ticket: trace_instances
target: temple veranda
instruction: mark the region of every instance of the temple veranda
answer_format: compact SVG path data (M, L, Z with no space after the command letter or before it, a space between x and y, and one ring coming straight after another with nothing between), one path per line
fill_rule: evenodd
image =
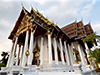
M35 11L32 6L30 14L22 5L22 10L17 21L16 21L15 25L8 38L12 40L12 45L9 58L6 67L2 67L1 70L1 75L42 75L56 75L54 74L61 75L98 75L96 71L95 72L96 65L92 58L90 60L87 49L90 48L97 46L96 40L95 39L93 44L90 44L81 40L83 37L84 39L86 35L91 35L93 32L90 22L86 25L83 24L82 19L80 22L76 22L76 21L62 28L59 28L59 26L53 22L50 21L41 14L38 10L36 11Z

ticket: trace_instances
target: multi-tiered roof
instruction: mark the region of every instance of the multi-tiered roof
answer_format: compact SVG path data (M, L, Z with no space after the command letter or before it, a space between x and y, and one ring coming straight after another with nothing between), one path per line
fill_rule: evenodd
M60 29L57 25L58 24L54 24L54 22L52 22L42 15L38 10L36 11L32 8L34 7L32 7L30 12L28 12L22 5L22 10L18 19L16 22L16 23L11 33L8 38L13 40L16 34L19 35L19 42L23 42L24 44L25 37L26 33L25 35L27 29L27 25L29 21L29 25L28 27L30 31L32 26L33 28L35 24L37 27L36 31L34 35L37 36L41 34L45 34L49 29L52 33L53 31L53 35L57 34L58 37L62 37L62 40L66 40L74 38L75 40L83 38L87 35L89 35L93 33L93 31L91 27L90 23L84 26L82 20L81 21L77 23L76 21ZM27 21L28 18L28 22Z
M48 20L48 19L41 14L38 10L36 12L33 8L32 6L30 13L22 6L22 10L18 19L16 22L16 23L12 31L11 32L11 33L8 38L13 40L16 34L19 35L19 42L24 42L27 29L27 24L28 24L29 21L29 26L28 27L30 31L32 27L34 27L35 24L37 27L36 31L34 35L37 36L43 34L45 34L49 29L53 34L51 35L57 34L58 37L64 36L63 37L62 39L65 40L66 38L66 40L70 38L56 25L58 24L53 24L55 23ZM27 23L27 18L28 20L28 21Z
M70 38L74 38L75 40L83 38L87 35L89 35L93 33L92 26L91 28L90 22L86 25L83 24L82 20L78 22L76 22L76 21L62 28L61 28L69 37Z

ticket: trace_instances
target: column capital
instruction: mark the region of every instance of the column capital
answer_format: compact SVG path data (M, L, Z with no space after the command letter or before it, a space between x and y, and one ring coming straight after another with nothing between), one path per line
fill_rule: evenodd
M68 40L64 40L65 44L67 41Z
M33 36L35 32L37 28L38 27L34 24L32 28L31 27L31 32L33 32Z
M62 37L58 38L62 40Z
M56 38L57 40L58 34L58 33L57 33L53 35L55 39Z
M29 26L27 26L26 29L26 31L29 31Z
M16 33L16 37L20 36L18 35L20 34Z
M13 44L15 41L14 37L12 40Z
M78 43L80 42L76 41L77 44L80 44Z
M49 33L51 37L52 35L53 31L52 33L49 29L47 32L47 36Z
M23 45L24 44L20 42L19 45L20 48L22 44Z
M63 37L63 34L58 36L60 37L58 38L61 38L62 41Z

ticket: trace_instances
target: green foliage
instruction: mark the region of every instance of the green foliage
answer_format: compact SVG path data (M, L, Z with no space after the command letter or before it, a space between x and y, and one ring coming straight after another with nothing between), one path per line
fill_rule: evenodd
M94 42L94 39L97 39L97 42L100 42L100 35L96 35L96 32L90 35L87 35L86 38L80 39L84 42L87 42L91 44Z
M5 67L7 66L3 63L0 63L0 69L1 71L1 67Z
M84 42L87 42L91 44L92 44L95 38L97 37L95 33L91 34L93 35L87 35L86 38L80 39Z
M91 49L87 50L89 51L89 54L90 58L95 58L95 62L98 63L100 63L100 48L97 48L92 51ZM98 42L100 42L100 35L96 35L96 33L94 33L91 35L86 36L86 38L80 39L84 42L88 42L86 43L92 44L94 41L95 38L97 41Z
M100 48L97 48L92 51L90 48L89 51L90 58L95 58L96 59L96 63L100 63Z

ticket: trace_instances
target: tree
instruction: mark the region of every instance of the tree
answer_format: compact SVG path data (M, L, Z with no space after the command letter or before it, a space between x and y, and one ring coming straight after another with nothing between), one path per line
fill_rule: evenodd
M100 63L100 48L96 48L92 51L90 48L89 51L89 56L90 54L89 58L94 58L96 63Z
M6 67L7 62L8 58L9 57L8 52L2 52L1 57L2 55L2 59L0 61L0 69L1 71L1 67Z
M100 64L100 48L96 48L92 51L91 49L88 49L89 53L89 58L93 58L96 66L96 70L99 71L100 71L98 65L99 62ZM100 35L96 35L96 33L94 33L91 35L86 36L86 38L80 39L84 42L86 42L90 44L94 44L93 43L96 38L97 42L99 42L100 44Z
M3 63L0 63L0 69L1 71L1 67L5 67L7 66Z
M6 66L8 58L9 57L8 52L2 52L1 56L3 57L1 60L1 62L5 64Z
M99 38L100 38L100 36L98 35L95 34L97 33L92 33L94 34L88 35L84 38L80 40L84 41L82 42L87 42L91 44L94 42L94 39ZM98 41L100 41L99 39Z

